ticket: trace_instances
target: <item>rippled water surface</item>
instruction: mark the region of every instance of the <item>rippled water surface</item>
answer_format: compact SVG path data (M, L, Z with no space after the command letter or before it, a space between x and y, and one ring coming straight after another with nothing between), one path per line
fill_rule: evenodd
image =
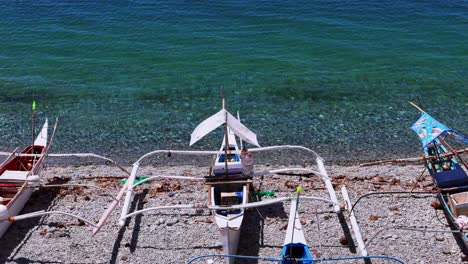
M30 105L33 98L37 100L39 110L38 119L59 117L59 127L52 152L95 152L130 162L146 152L158 148L187 149L190 135L197 124L220 109L220 87L224 88L228 109L232 112L240 111L242 121L257 134L261 145L298 144L313 148L329 160L338 161L361 160L418 155L419 142L409 128L420 114L406 102L418 96L426 110L444 123L468 134L468 3L460 1L163 1L2 1L0 11L0 124L2 128L0 143L3 150L11 150L30 141ZM200 142L194 149L214 149L219 145L222 132L218 132Z

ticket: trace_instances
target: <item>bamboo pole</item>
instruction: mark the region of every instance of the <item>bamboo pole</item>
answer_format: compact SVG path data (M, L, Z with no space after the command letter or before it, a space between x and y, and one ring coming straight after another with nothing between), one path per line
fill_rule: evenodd
M270 199L263 201L241 204L229 206L214 206L203 204L192 204L180 205L160 206L148 208L133 212L125 216L126 219L130 217L148 212L161 210L182 209L195 209L218 210L225 210L240 209L253 208L270 205L287 201L295 200L297 197L282 197ZM302 196L298 199L302 200L317 201L328 203L334 205L339 205L331 200L318 197L308 196Z
M330 197L330 200L333 201L334 205L334 209L335 213L337 213L341 210L339 205L335 190L334 189L330 179L325 168L323 160L321 158L317 158L316 161L319 168L320 173L325 176L327 177L323 179Z
M35 100L33 100L32 105L32 127L31 125L32 139L31 144L32 148L31 153L34 154L34 150L35 132L35 120L36 104Z
M466 168L468 169L468 165L463 160L460 156L458 152L454 149L453 149L451 145L446 142L441 136L439 139L443 142L442 143L446 145L453 154L458 157L460 161L465 167Z
M414 103L410 101L407 102L414 107L422 113L427 113L425 111Z
M8 221L11 222L28 219L45 215L54 215L52 214L64 215L79 219L80 220L91 226L95 226L95 224L89 220L86 219L77 215L76 215L70 213L59 211L37 211L39 212L34 212L21 215L13 216L6 218L4 218L0 219L0 222Z
M411 158L398 159L386 160L376 161L360 164L359 166L363 167L368 166L380 165L388 163L402 163L409 162L407 163L414 162L421 162L435 158L435 156L429 156L425 157ZM467 152L468 152L468 147L464 149L456 150L457 153L460 154ZM445 154L438 156L442 158L445 157L453 156L455 154L449 153Z
M229 176L228 171L228 150L229 146L228 135L227 115L227 111L225 116L224 131L225 137L224 142L225 140L224 148L225 158L224 156L225 164L225 176L227 177ZM224 106L224 97L223 99L223 108Z
M342 195L345 202L346 208L350 214L350 218L351 224L355 237L357 241L359 250L362 256L364 256L364 257L368 255L365 244L364 244L358 223L353 211L351 211L352 206L347 190L345 186L342 186L341 189Z
M138 163L133 166L131 174L127 180L126 187L126 194L123 207L122 206L121 217L119 223L120 227L125 225L125 221L123 220L122 220L124 216L128 214L130 207L130 203L133 196L133 193L134 183L139 166L139 164Z
M18 147L14 149L13 152L9 153L8 157L0 164L0 167L3 167L11 158L12 157L16 154L16 152L18 149Z

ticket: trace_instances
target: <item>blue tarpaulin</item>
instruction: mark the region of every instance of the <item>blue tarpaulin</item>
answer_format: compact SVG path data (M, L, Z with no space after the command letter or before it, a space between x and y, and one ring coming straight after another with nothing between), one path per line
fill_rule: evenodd
M456 140L463 143L468 144L468 138L462 134L446 126L438 121L428 114L424 113L413 125L411 128L419 137L421 141L423 148L424 148L431 143L440 136L448 133Z

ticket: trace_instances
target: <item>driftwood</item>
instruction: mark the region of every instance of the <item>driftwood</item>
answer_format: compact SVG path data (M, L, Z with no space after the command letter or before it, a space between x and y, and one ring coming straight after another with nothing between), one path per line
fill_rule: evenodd
M371 162L360 164L361 167L369 166L386 164L391 163L406 163L417 162L421 162L435 158L437 158L434 156L430 156L426 157L410 158L400 159L384 160ZM464 148L466 149L461 149L456 151L457 154L461 154L467 152L468 152L468 148ZM452 153L447 153L449 154L444 154L437 157L447 157L455 155Z

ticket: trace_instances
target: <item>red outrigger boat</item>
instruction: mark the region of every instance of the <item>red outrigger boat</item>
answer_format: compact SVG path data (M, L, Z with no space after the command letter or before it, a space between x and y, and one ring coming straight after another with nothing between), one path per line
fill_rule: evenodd
M20 153L12 153L0 167L0 219L7 218L18 215L23 208L33 192L35 187L39 185L40 181L39 175L42 169L47 149L47 141L48 121L46 120L39 134L32 145L28 146ZM11 224L11 221L2 221L0 224L0 239Z

